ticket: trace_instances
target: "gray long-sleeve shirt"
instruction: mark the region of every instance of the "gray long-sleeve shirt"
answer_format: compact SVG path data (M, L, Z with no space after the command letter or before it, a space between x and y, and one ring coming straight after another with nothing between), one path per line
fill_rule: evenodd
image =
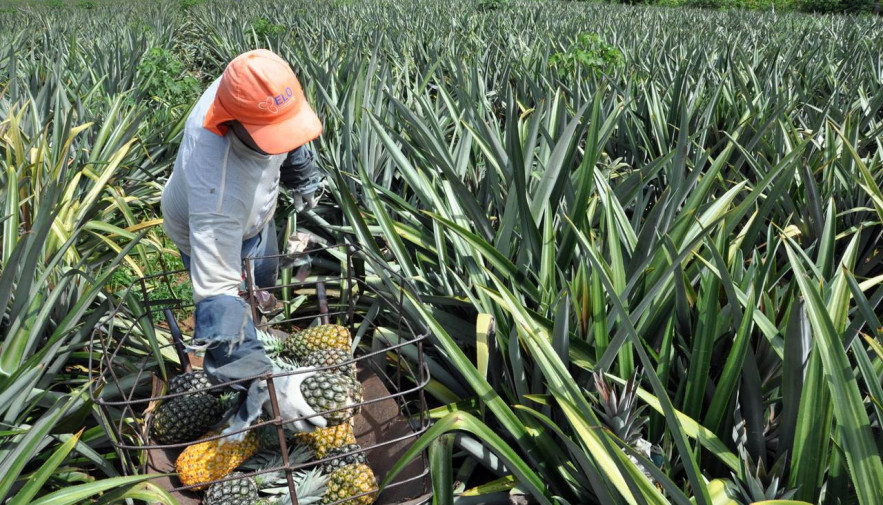
M210 296L221 295L237 296L241 280L241 242L258 234L274 215L279 188L280 168L287 155L260 155L244 145L232 131L221 137L203 127L204 117L215 96L219 81L217 79L203 94L187 119L181 144L172 173L162 193L161 207L166 233L183 252L191 257L191 271L195 304Z

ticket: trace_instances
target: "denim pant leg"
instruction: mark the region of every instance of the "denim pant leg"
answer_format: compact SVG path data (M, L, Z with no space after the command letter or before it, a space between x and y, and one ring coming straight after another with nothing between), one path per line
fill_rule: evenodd
M267 288L275 286L278 277L279 263L279 253L274 220L270 221L259 234L243 242L242 251L242 258L260 258L260 259L248 261L252 265L255 284L258 288ZM269 258L261 258L266 256L273 256Z
M256 333L250 309L241 297L220 295L201 300L196 307L196 321L193 344L205 349L204 369L213 384L238 380L272 371L272 365ZM246 426L260 414L262 405L268 397L266 382L259 380L236 384L233 389L248 392L235 414L234 421L241 427ZM258 235L242 243L241 258L279 254L275 233L275 225L272 220ZM261 288L275 285L278 274L278 258L255 261L253 265L256 285ZM186 269L190 272L191 258L181 251L182 261Z
M187 271L189 275L190 272L190 268L191 264L190 257L179 248L178 250L184 267Z
M204 299L197 304L195 316L196 325L192 344L205 350L203 365L205 373L213 384L235 381L242 381L230 386L235 390L248 392L235 412L234 421L238 427L244 428L260 415L261 407L268 397L266 384L261 380L245 380L272 371L272 364L256 334L250 308L240 296L218 295Z

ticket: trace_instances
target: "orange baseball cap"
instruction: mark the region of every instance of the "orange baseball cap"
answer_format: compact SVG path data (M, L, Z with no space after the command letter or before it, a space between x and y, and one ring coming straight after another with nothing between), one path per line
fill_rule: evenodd
M243 125L259 148L269 154L284 154L318 137L322 131L322 123L306 100L300 84L290 66L276 54L263 48L241 54L230 62L222 74L215 99L207 111L203 127L219 135L225 135L229 128L225 123L231 120L237 120Z

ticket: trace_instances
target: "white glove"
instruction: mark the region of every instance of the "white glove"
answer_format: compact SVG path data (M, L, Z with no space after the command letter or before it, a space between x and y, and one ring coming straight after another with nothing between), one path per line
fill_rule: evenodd
M274 383L280 414L282 420L306 417L306 418L283 425L286 429L301 432L311 432L317 428L323 428L327 426L327 420L316 412L306 401L301 392L300 386L303 381L317 372L312 371L274 378ZM237 416L230 423L221 433L226 434L242 430L254 423L260 413L253 413L247 421ZM261 387L263 399L262 409L271 419L274 415L271 401L265 383ZM219 445L232 442L240 442L244 439L247 432L244 431L219 440ZM303 370L307 368L298 368L293 371ZM283 371L277 369L276 372Z
M293 195L293 200L295 211L299 213L303 211L308 210L315 208L319 200L319 196L316 192L312 192L304 195L299 194Z
M311 432L316 428L323 428L327 426L327 420L322 416L318 416L316 411L307 403L301 391L301 383L317 372L307 372L275 378L275 385L280 414L283 419L290 419L307 416L313 416L306 419L287 424L286 428L302 432Z

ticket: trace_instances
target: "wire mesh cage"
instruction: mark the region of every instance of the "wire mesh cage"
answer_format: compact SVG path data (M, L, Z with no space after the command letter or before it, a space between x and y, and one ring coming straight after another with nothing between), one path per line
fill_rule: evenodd
M243 262L243 288L239 294L248 302L256 328L280 338L317 325L334 324L346 327L352 337L352 360L308 369L321 372L352 365L363 390L361 401L316 414L325 416L346 408L358 413L351 420L360 449L308 461L289 460L290 431L285 428L307 417L285 418L280 412L278 387L281 378L305 372L305 368L280 369L236 381L208 386L198 392L229 389L237 383L265 380L270 398L265 417L247 428L231 434L260 429L276 431L274 441L281 456L280 464L247 473L245 477L284 470L291 504L299 505L292 476L298 471L364 453L378 480L383 481L393 464L430 425L424 388L430 380L423 353L426 331L413 325L404 314L407 281L381 261L354 244L307 247L298 253L249 259ZM172 473L175 454L195 442L159 443L151 437L151 425L158 405L195 392L168 393L166 385L171 377L201 367L201 358L186 344L193 328L195 310L188 271L166 271L137 279L122 292L109 316L93 331L90 348L91 396L97 405L103 425L128 472ZM430 498L426 453L422 454L385 486L375 503L423 503ZM259 289L253 281L256 264L268 261L279 266L279 283ZM172 478L167 481L170 491L185 494L194 488L231 480L230 476L187 486ZM199 441L218 440L224 435L214 434ZM341 499L332 503L358 503Z

